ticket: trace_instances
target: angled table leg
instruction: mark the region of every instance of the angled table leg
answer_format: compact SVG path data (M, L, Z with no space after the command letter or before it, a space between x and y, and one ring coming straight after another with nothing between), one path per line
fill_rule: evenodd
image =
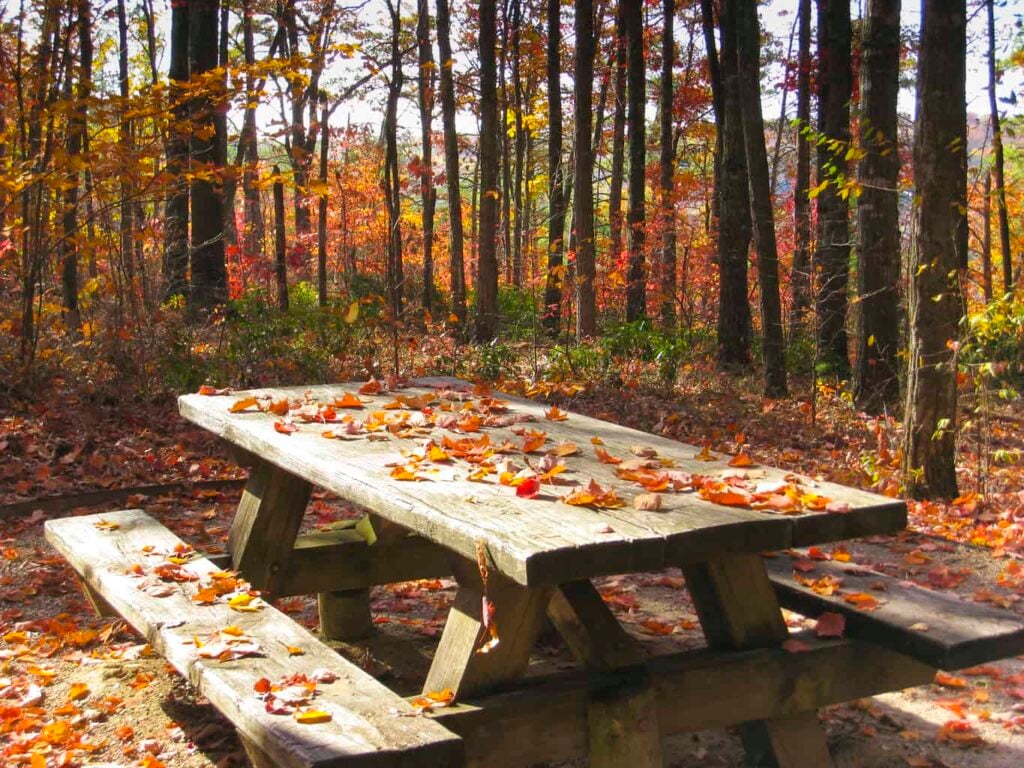
M659 768L663 762L655 692L645 667L643 653L636 641L627 634L589 580L561 584L553 594L548 607L548 616L579 660L589 669L622 672L614 684L590 691L587 716L590 763L591 768L615 768L622 766L641 768Z
M757 555L730 555L699 564L683 566L683 571L709 646L716 648L731 648L739 650L777 645L787 637L788 632L761 557ZM743 724L740 729L748 764L757 768L820 768L833 765L821 727L814 712L792 716Z
M545 611L551 592L549 588L526 588L494 572L490 572L485 592L476 563L453 557L453 570L459 586L424 687L424 692L451 690L456 697L465 697L522 677L527 668L530 654L543 623ZM485 596L494 607L493 618L499 638L497 645L484 652L480 652L480 642L486 634L483 618L483 604Z
M232 564L254 588L272 595L276 593L294 544L312 489L312 484L265 461L260 461L252 470L234 518L229 536L228 545Z

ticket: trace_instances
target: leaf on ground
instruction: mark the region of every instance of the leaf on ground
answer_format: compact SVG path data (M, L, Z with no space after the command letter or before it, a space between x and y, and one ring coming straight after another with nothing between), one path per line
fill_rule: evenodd
M843 637L846 622L845 617L841 614L830 612L825 612L819 616L814 629L815 633L818 637L826 637L839 638Z

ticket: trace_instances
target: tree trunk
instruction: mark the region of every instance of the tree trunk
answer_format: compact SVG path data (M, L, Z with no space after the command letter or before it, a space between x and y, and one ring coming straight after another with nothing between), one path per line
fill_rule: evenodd
M910 325L911 334L909 375L905 422L904 472L907 489L914 497L957 497L956 456L957 413L957 362L955 348L962 305L959 275L967 267L966 174L966 0L923 0L914 147L914 161L917 208L917 244L911 258Z
M994 154L993 169L1002 266L1003 289L1006 294L1014 291L1013 264L1006 198L1004 164L1004 151L1002 139L1001 123L996 95L997 74L995 60L995 39L994 0L985 0L988 19L988 54L989 98Z
M645 196L646 188L646 121L645 117L646 95L646 69L643 52L643 0L622 0L627 43L627 57L629 149L629 197L628 214L629 236L629 267L627 277L626 320L630 322L644 318L646 314L645 230L646 226Z
M385 145L383 184L388 217L387 260L386 280L392 322L398 323L403 311L404 273L401 226L401 199L400 176L397 141L397 107L403 84L403 75L400 44L401 20L401 0L386 0L392 23L391 42L391 75L388 85L388 96L383 130Z
M860 329L858 341L855 399L858 405L870 413L888 411L899 401L898 354L900 342L899 290L900 246L898 191L900 164L897 143L897 109L900 37L900 0L869 0L862 32L860 80L861 104L859 126L859 144L864 154L859 163L858 173L861 190L857 208L857 235Z
M524 217L523 194L524 165L528 132L525 125L524 116L525 102L521 70L522 46L522 15L521 0L512 0L511 8L512 16L512 73L514 100L514 118L515 130L513 178L512 183L514 218L511 248L511 270L512 284L517 288L522 288L523 276L522 246Z
M594 193L593 184L594 154L592 139L594 60L596 49L593 0L576 0L575 15L576 54L575 59L575 118L574 123L576 156L575 167L575 196L573 221L576 234L577 298L577 334L580 338L596 335L596 309L594 283L596 274L594 228Z
M550 335L556 338L560 331L562 288L564 280L563 252L564 246L565 208L562 148L561 57L560 0L547 0L547 58L546 65L549 119L548 138L549 228L545 296L544 325Z
M983 210L983 230L981 250L981 254L983 277L983 294L986 303L992 302L993 296L993 283L991 249L991 215L992 175L990 171L985 171Z
M663 324L667 327L674 327L676 319L676 238L674 184L675 147L673 137L673 67L675 56L674 31L675 0L663 0L662 66L659 103L660 135L660 166L659 171L661 216L663 229L661 255L661 300L660 313Z
M320 128L319 180L322 188L318 203L318 298L320 307L326 307L328 303L327 254L328 194L329 124L329 112L325 101L321 111Z
M810 265L811 231L810 202L808 195L810 187L810 141L807 134L811 130L810 115L811 92L810 81L811 61L810 50L811 28L811 0L799 0L797 99L797 144L796 175L794 191L794 227L795 243L791 274L791 313L790 317L791 335L795 330L803 327L811 302L811 278Z
M255 77L252 71L246 71L246 105L243 118L242 140L238 151L244 154L243 177L244 213L245 227L244 248L247 255L262 261L265 249L265 225L258 184L259 163L257 129L255 118L256 91L262 88L255 88ZM243 0L243 39L245 65L251 70L255 64L254 36L252 19L253 11L253 0Z
M622 212L622 197L624 170L626 111L626 93L627 71L626 41L623 17L624 0L619 0L616 13L615 35L616 41L614 59L614 96L613 135L609 199L610 254L613 270L618 268L623 249L622 238L623 221Z
M419 70L418 87L422 151L420 175L422 206L423 268L423 287L422 302L424 311L430 314L434 301L434 268L433 257L434 219L436 196L433 179L432 145L433 135L432 123L436 77L436 71L430 36L429 0L418 0L418 12L417 33Z
M817 336L818 358L842 379L848 377L850 372L846 326L850 245L848 190L840 188L846 177L848 164L845 157L850 145L850 100L852 90L850 0L819 0L819 56L821 61L819 107L820 132L827 141L818 143L819 184L827 179L829 183L818 196L818 239L815 269L817 280Z
M444 134L449 226L451 286L453 307L460 329L465 329L466 315L466 288L464 262L464 242L459 166L459 152L455 118L456 112L454 91L453 60L450 39L450 21L448 0L437 0L437 33L441 65L440 70L440 93Z
M289 310L289 299L287 277L285 229L284 188L279 167L275 165L273 169L274 180L273 185L275 248L275 274L278 298L278 308L283 314Z
M132 121L124 116L127 110L130 93L130 84L128 62L128 30L125 0L117 0L118 37L119 43L118 57L119 89L122 113L119 118L118 129L118 142L125 159L134 157L132 135ZM122 173L120 185L119 217L119 242L121 257L128 283L128 290L131 297L135 295L134 279L135 275L134 252L134 211L133 198L134 192L130 171Z
M511 252L512 228L512 202L513 198L511 148L508 128L509 120L509 101L507 79L510 25L510 0L502 0L500 38L497 42L498 62L498 82L497 87L499 116L498 125L501 194L499 199L501 212L500 227L501 256L500 263L503 267L506 281L511 283L512 275Z
M189 156L188 129L189 104L184 85L189 79L188 45L189 41L189 5L185 2L174 2L171 9L170 54L169 75L172 122L169 128L165 151L170 182L170 190L165 205L165 235L163 268L165 280L165 298L186 297L188 293L189 239L189 186L185 178Z
M497 297L498 276L497 247L498 210L500 194L498 187L498 122L496 58L496 0L481 0L479 8L480 98L481 129L480 134L480 230L478 252L476 325L475 337L478 342L488 342L496 338L498 330Z
M751 350L751 314L748 292L748 257L752 227L743 130L739 74L737 70L737 45L735 21L730 17L735 7L728 2L723 8L721 23L721 50L719 58L721 93L721 119L718 125L721 143L718 212L719 311L718 318L718 363L724 369L734 371L746 369L750 366Z
M725 0L726 5L736 4L733 21L737 26L737 60L743 137L747 164L749 196L759 278L763 342L764 390L768 397L782 397L787 391L784 338L779 289L778 258L772 204L771 186L760 94L759 42L760 34L756 5L752 3Z

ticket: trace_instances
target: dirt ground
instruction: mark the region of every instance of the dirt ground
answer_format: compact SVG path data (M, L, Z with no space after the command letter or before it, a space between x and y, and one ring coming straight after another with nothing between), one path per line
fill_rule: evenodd
M231 726L120 621L95 617L68 569L42 539L42 523L57 512L0 517L0 766L82 765L187 768L247 765ZM1024 765L1024 657L941 677L939 683L830 708L820 714L839 768L927 767L998 768ZM204 435L175 424L163 436L142 426L145 418L128 425L104 422L85 451L73 444L56 453L42 417L1 414L0 460L18 462L18 473L0 468L0 503L105 485L88 476L90 465L101 478L127 472L127 485L184 478L238 476L231 464ZM934 505L912 505L911 533L857 542L845 548L853 562L954 592L967 600L985 600L1023 617L1024 575L1019 540L985 541L977 534L987 515L1001 518L995 506L965 504L938 517ZM340 652L401 693L418 693L454 592L451 580L396 584L373 590L374 635L358 645L337 644ZM614 612L651 654L702 646L703 639L679 571L606 578L597 585ZM206 490L151 497L140 496L105 509L139 506L202 551L221 551L239 492ZM711 731L674 737L666 741L666 766L741 766L740 742L733 732ZM749 434L784 435L803 446L792 468L815 472L850 445L838 428L820 427L812 434L780 432L767 412L742 426ZM652 430L676 415L674 435L685 439L720 428L706 402L700 409L654 404L637 425ZM360 511L316 493L306 520L308 529L357 515ZM572 658L555 638L538 647L530 674L571 666ZM314 630L317 622L313 598L293 598L277 606ZM572 405L602 416L599 400ZM123 430L119 443L102 439L106 432ZM878 431L867 430L866 440L877 449ZM40 486L40 465L55 468ZM58 513L76 515L104 510L96 507ZM167 409L160 416L171 426L177 417ZM785 464L779 453L766 457L766 463ZM791 627L811 623L790 614ZM836 553L836 547L822 547L824 557ZM27 475L34 483L15 488ZM1016 491L1001 487L1004 500ZM835 462L845 472L851 462ZM75 451L74 462L60 460Z

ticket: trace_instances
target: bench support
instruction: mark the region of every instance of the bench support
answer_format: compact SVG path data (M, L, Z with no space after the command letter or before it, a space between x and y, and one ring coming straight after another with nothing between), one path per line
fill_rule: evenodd
M776 646L789 636L775 594L760 555L732 555L682 568L709 647L741 650ZM833 764L812 704L806 712L782 718L744 723L740 730L749 765L758 768L824 768Z
M627 765L639 768L659 768L663 762L655 692L644 662L643 653L636 641L628 635L612 614L591 582L584 580L561 585L553 594L548 606L548 615L575 655L589 669L604 672L620 672L607 684L595 686L590 692L587 710L588 742L591 768L614 768Z

